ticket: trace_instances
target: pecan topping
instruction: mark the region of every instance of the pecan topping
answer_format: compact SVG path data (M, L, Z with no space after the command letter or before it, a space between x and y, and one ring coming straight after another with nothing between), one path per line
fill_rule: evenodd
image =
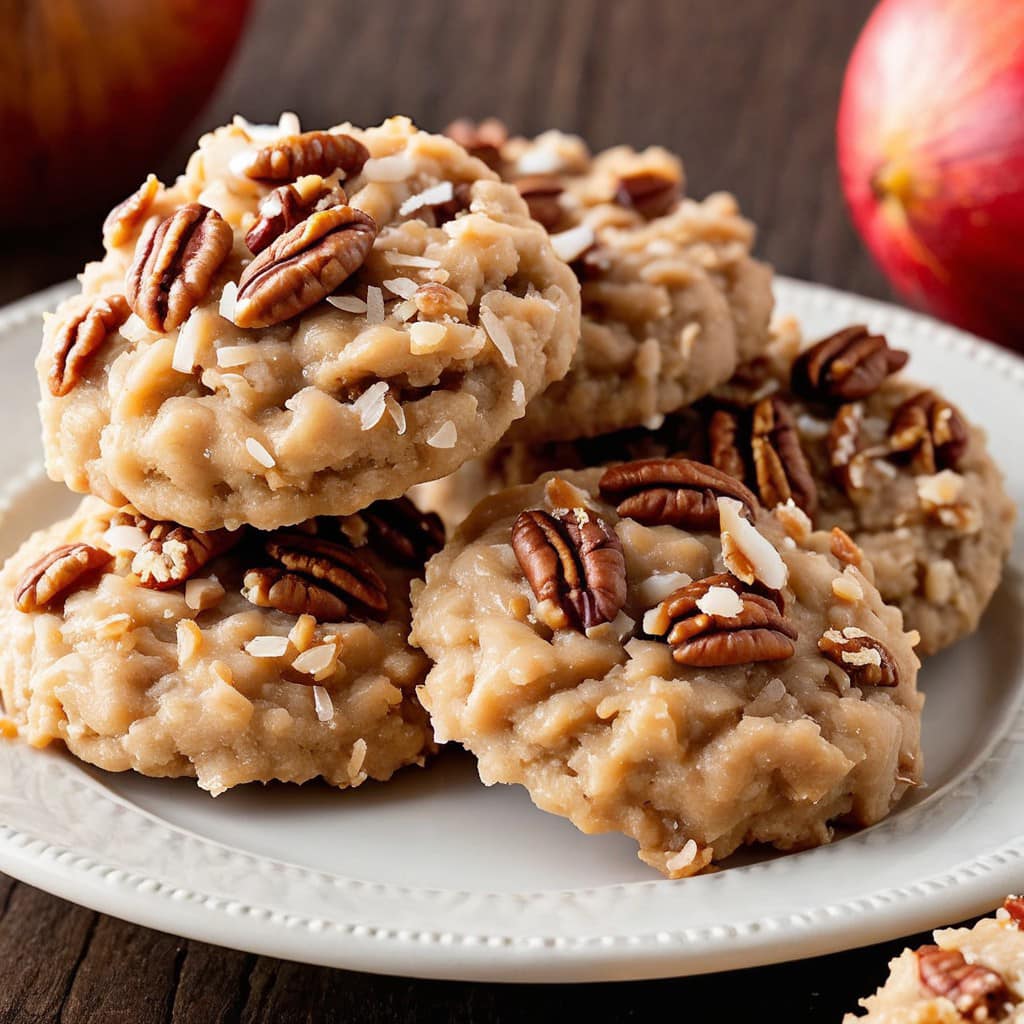
M61 397L67 395L81 379L84 368L92 356L113 332L117 331L128 318L131 312L126 299L120 295L112 295L92 302L85 312L62 325L56 339L54 362L48 376L48 385L52 396Z
M396 563L421 568L435 554L441 550L445 542L445 530L440 517L434 513L421 512L410 499L403 497L398 499L376 501L360 514L367 526L370 542L378 551Z
M307 534L283 531L268 536L264 545L265 552L282 568L259 569L247 574L243 594L254 604L276 608L291 614L309 613L333 621L356 617L385 618L388 608L387 586L364 556L344 542Z
M681 197L681 187L679 181L667 175L651 172L640 172L624 176L619 179L616 191L616 201L622 206L636 210L640 215L649 220L669 213L677 204Z
M280 139L256 152L244 172L250 178L263 181L292 181L306 175L318 175L325 177L340 169L348 178L357 175L369 157L369 152L363 144L349 135L318 131L312 131Z
M776 395L762 399L755 405L752 416L751 447L758 489L763 504L770 508L791 499L811 517L817 507L817 490L797 432L795 419L787 403Z
M376 222L368 215L346 205L314 213L274 241L247 266L240 277L233 321L242 328L271 326L293 317L321 301L363 265L370 251L377 233Z
M152 173L135 192L117 205L110 211L104 221L102 232L105 245L111 248L117 247L127 242L144 220L162 185Z
M114 560L109 553L85 543L70 543L58 547L28 567L15 589L15 604L18 610L27 613L43 609L85 583L89 577L110 564Z
M795 361L792 368L791 383L793 391L808 398L838 402L862 399L873 393L882 383L886 377L902 368L910 357L905 351L890 349L884 336L871 334L864 325L854 325L824 339L803 352Z
M711 464L718 469L741 481L746 477L746 467L744 458L739 446L740 426L739 416L735 411L724 409L716 409L711 415L708 424L708 453Z
M136 515L134 524L149 534L150 539L136 553L132 562L132 571L139 577L140 585L146 589L165 590L181 585L212 560L238 544L244 534L243 530L230 531L223 529L210 532L202 532L170 522L154 521Z
M968 963L960 951L944 949L935 945L926 945L917 950L918 972L921 983L929 993L948 999L964 1020L976 1022L996 1021L1006 1018L1008 1004L1012 1003L1012 996L1002 976L995 971L978 964Z
M860 402L853 402L839 406L831 423L827 437L827 446L831 473L837 484L847 490L852 486L851 469L854 460L863 448L862 437L862 428L864 417L864 407Z
M900 683L896 663L883 643L856 627L849 626L842 629L828 629L818 641L818 648L826 657L849 674L851 684L858 687L871 686L893 687Z
M444 285L436 282L427 282L418 286L412 300L418 311L418 319L435 321L448 317L455 320L466 321L468 314L468 303L459 293Z
M922 391L905 400L894 412L889 429L889 445L893 453L908 459L912 470L919 475L931 475L942 469L956 469L968 445L968 430L962 417L955 407L931 391Z
M563 211L558 199L564 190L558 178L552 175L532 175L516 180L516 186L527 204L531 217L538 222L549 231L555 229L561 220Z
M444 134L467 150L470 154L483 162L494 171L501 165L501 150L509 138L507 129L503 122L495 118L489 118L477 123L464 117L449 124L444 130Z
M845 566L849 565L859 568L863 565L864 555L861 549L845 530L835 525L830 531L830 552L837 560Z
M295 183L281 186L273 190L260 202L258 219L245 235L246 245L255 256L277 238L294 227L314 212L346 204L347 198L343 189L316 176L310 176Z
M472 201L472 186L466 182L454 183L452 199L425 207L433 212L436 227L440 226L456 217L459 213L469 209Z
M511 541L517 560L538 601L555 610L558 623L581 631L615 619L626 600L626 568L621 543L613 530L590 510L579 507L552 513L541 510L523 511L512 525Z
M1004 908L1015 923L1018 928L1024 928L1024 897L1016 896L1008 896L1004 903Z
M787 659L795 653L796 631L783 616L781 595L766 596L750 589L730 573L721 573L692 582L677 590L645 617L644 628L664 637L672 649L672 657L677 663L701 667L716 667ZM713 588L727 589L737 595L734 614L703 611L700 605L705 602Z
M125 282L126 297L133 310L151 330L162 332L170 331L184 322L191 310L207 296L213 278L231 251L233 240L233 231L216 211L195 202L186 205L164 220L151 222L140 238Z
M600 494L617 505L619 516L632 518L645 525L671 525L691 530L718 530L719 518L717 499L721 496L736 498L752 512L757 506L757 499L740 481L714 467L683 458L642 460L613 466L605 471L599 482Z

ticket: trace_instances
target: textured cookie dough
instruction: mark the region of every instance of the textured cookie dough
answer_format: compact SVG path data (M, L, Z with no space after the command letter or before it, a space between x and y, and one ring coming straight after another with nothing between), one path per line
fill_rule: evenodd
M573 265L581 279L583 314L580 344L568 375L531 403L524 418L511 427L508 441L536 441L587 437L641 424L695 401L730 376L737 363L755 357L766 346L772 305L771 268L750 257L755 227L741 216L733 196L718 192L699 202L684 196L684 171L678 158L658 146L638 152L622 145L592 156L581 139L553 131L532 139L510 138L491 154L491 163L523 192L536 216L547 225L558 249Z
M1011 544L1015 508L1005 489L1002 473L988 454L984 432L956 411L966 430L963 450L951 465L921 466L911 453L894 451L890 428L896 410L909 399L930 389L901 375L888 377L871 395L854 403L858 453L850 471L834 471L835 424L843 406L795 396L790 389L790 371L801 346L800 328L791 317L778 321L769 350L703 403L666 418L658 430L636 429L574 443L505 446L465 465L453 476L419 489L421 503L439 512L453 525L486 493L535 479L540 473L559 468L578 468L613 461L681 453L709 459L708 423L716 410L733 409L746 416L757 401L773 394L783 398L792 410L801 448L809 464L818 500L810 512L817 529L840 527L854 538L873 568L874 580L884 599L902 609L906 628L920 632L919 654L931 655L975 630L1000 580ZM747 483L756 487L756 472L748 456Z
M413 583L413 638L436 662L420 692L439 741L458 741L475 754L484 783L520 783L543 810L566 816L585 833L621 831L638 841L641 859L673 878L694 874L746 843L768 843L786 851L829 842L836 822L860 827L882 819L920 778L918 663L899 617L857 568L836 562L827 535L811 533L806 518L791 508L777 514L757 511L757 526L741 531L733 516L721 520L727 527L725 555L717 526L704 533L666 525L647 526L619 514L598 493L600 470L549 476L485 499L427 567L426 584ZM659 610L678 587L728 569L743 573L747 554L759 568L751 589L762 596L779 587L793 652L782 660L703 666L679 663L663 637ZM551 593L539 600L512 545L513 525L525 510L540 510L582 524L602 521L622 545L626 581L621 591L608 580L583 595L581 608L619 615L584 631L552 615ZM842 644L865 634L884 645L899 684L856 686L856 668L841 668L818 649L825 633ZM717 593L723 614L733 615L731 594ZM614 542L605 542L597 557L614 559Z
M579 285L516 191L448 138L420 132L404 117L366 130L343 124L327 133L302 133L285 118L277 129L236 122L203 137L183 176L169 188L152 178L107 220L104 259L85 268L81 293L66 301L46 324L38 367L48 471L71 488L203 530L246 523L267 530L322 514L349 514L380 498L395 498L416 482L441 476L493 445L534 396L566 372L579 334ZM153 241L152 223L176 214L157 256L131 267ZM111 310L86 316L100 299L111 299ZM291 230L266 247L275 230L295 221Z
M866 1014L845 1016L844 1024L959 1024L966 1022L1001 1022L1017 1024L1024 1021L1024 901L1011 896L993 918L982 919L971 929L945 929L934 932L935 945L905 951L891 962L889 978L875 994L861 1001Z
M403 765L420 764L433 748L430 728L414 693L429 667L423 653L409 646L409 581L417 573L373 552L366 556L387 587L386 609L379 616L330 621L253 605L241 592L246 571L268 564L262 537L250 532L235 547L199 568L187 582L163 590L147 589L132 570L146 534L99 500L89 496L71 518L32 535L0 572L0 692L9 729L37 748L59 740L78 758L110 771L133 770L149 776L192 777L213 796L244 782L280 780L299 783L321 776L335 787L357 786L367 778L386 780ZM105 561L46 606L25 613L14 606L28 568L47 553L68 544L89 544ZM341 523L357 542L366 535L361 516Z

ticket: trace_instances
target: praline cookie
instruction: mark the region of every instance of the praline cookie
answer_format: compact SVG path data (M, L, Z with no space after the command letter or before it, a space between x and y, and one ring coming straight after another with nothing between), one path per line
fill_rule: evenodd
M183 176L167 188L151 177L107 218L104 259L85 268L81 289L47 323L38 364L48 471L72 488L204 531L247 524L267 530L322 514L350 514L378 499L398 497L413 483L441 476L493 445L534 396L566 372L579 334L579 284L515 189L449 139L419 131L405 118L394 118L370 130L343 125L326 132L300 132L296 123L268 129L237 122L203 137Z
M844 1024L960 1024L964 1022L1022 1022L1024 1016L1024 898L1010 896L994 917L981 920L970 929L945 929L934 932L935 942L915 950L907 949L890 963L890 976L874 995L861 1001L866 1014L845 1016Z
M789 850L828 842L836 824L864 826L882 819L920 778L918 662L897 610L885 605L874 586L847 557L840 539L812 531L805 515L792 505L767 513L745 486L712 468L685 460L660 460L550 476L483 500L413 587L413 639L436 662L420 692L439 740L460 742L476 755L483 782L521 783L543 810L566 816L584 832L620 831L637 840L641 859L673 878L696 873L746 843L765 843Z
M358 785L367 778L385 780L404 765L421 764L434 745L426 716L414 693L429 667L424 654L409 645L409 583L444 540L440 524L403 500L378 503L359 516L309 521L291 530L200 533L171 523L157 523L89 497L70 518L31 536L0 572L0 691L8 723L33 747L59 740L80 759L111 771L133 770L150 776L189 776L214 795L244 782L280 780L300 783L319 776L337 787Z
M448 130L518 187L536 218L548 228L561 255L570 260L582 283L583 314L580 344L568 375L531 403L524 418L512 426L507 440L535 441L587 437L645 423L696 400L729 377L738 362L754 357L766 347L772 302L771 269L749 256L755 233L731 196L719 192L700 202L684 197L684 173L679 159L658 146L639 152L620 146L592 156L581 139L551 131L531 140L505 137L501 125L459 123Z

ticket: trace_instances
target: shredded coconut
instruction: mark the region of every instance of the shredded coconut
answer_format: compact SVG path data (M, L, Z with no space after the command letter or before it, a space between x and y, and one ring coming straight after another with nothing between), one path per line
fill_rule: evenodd
M126 552L136 553L150 540L149 535L139 527L128 525L113 525L106 530L102 538L104 546L113 553Z
M447 419L438 429L435 433L426 440L427 445L440 449L449 449L455 446L457 439L457 429L453 421Z
M489 306L481 306L479 314L480 320L492 342L498 350L508 367L517 367L517 361L514 347L505 325Z
M359 415L361 430L365 431L371 429L379 423L385 412L386 399L388 392L388 384L383 381L378 381L361 394L353 403L352 408Z
M673 872L679 871L691 865L697 856L698 848L696 842L690 838L679 852L666 860L665 865L668 871Z
M247 438L245 444L246 450L253 459L265 468L272 468L276 465L276 461L267 449L259 441L254 438Z
M427 189L420 193L405 200L401 205L398 212L400 216L406 216L422 208L437 205L451 201L454 197L454 191L452 183L448 181L444 181Z
M368 159L362 169L361 175L368 182L395 183L402 181L410 177L415 171L415 166L409 159L401 155Z
M398 435L401 436L405 434L407 426L405 411L399 402L389 394L386 399L385 403L387 411L396 426Z
M317 718L321 722L325 723L331 721L334 715L334 705L328 692L323 686L317 685L313 685L313 691L314 705Z
M526 404L525 388L522 380L517 379L513 382L511 395L513 404L520 409L524 409Z
M643 604L652 606L663 601L678 589L692 582L692 577L685 572L668 572L653 575L642 581L638 588L638 596Z
M188 375L193 374L198 362L198 335L196 314L194 311L180 328L175 344L171 365L173 369L180 373Z
M275 658L284 656L288 649L289 642L287 636L267 635L261 635L253 638L245 644L244 649L249 655L255 658Z
M393 250L389 250L384 253L384 258L393 266L413 267L427 269L439 268L441 265L440 261L427 257L408 254Z
M712 586L697 602L697 606L704 614L729 618L738 616L743 610L742 600L736 592L727 587Z
M416 282L406 276L382 281L383 286L397 296L403 299L410 299L416 292L419 286Z
M385 318L383 294L380 288L372 285L367 287L366 312L366 322L370 325L374 325L383 323Z
M310 648L298 655L292 663L292 668L301 673L318 676L331 667L336 657L337 650L334 643L325 643Z
M551 236L551 243L557 255L566 262L571 262L579 257L594 244L595 236L592 228L588 224L583 224L568 230Z
M410 351L414 355L427 354L438 351L444 344L447 334L447 329L443 323L423 321L412 324L409 329Z
M785 586L788 579L788 567L776 549L743 515L743 505L738 500L722 496L718 498L723 556L727 568L739 578L749 583L756 578L769 588L778 590Z
M260 345L235 345L218 348L216 355L218 366L228 368L246 365L259 359L261 355Z
M524 152L517 162L517 172L521 175L529 175L552 174L558 173L562 168L562 157L552 149L538 146Z
M357 314L366 313L367 309L367 303L363 300L353 295L345 295L335 296L327 296L326 301L331 305L340 310Z
M236 282L230 281L224 285L219 301L218 308L219 315L225 319L233 323L234 319L238 288Z

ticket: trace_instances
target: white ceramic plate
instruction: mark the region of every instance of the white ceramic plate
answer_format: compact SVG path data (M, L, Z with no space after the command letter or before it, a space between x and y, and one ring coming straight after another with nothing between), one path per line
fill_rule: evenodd
M1018 535L1012 567L978 634L927 664L923 672L927 785L884 823L820 849L787 856L744 855L719 873L678 882L658 880L635 858L635 845L621 836L585 837L564 820L536 811L520 787L483 788L467 755L447 752L429 771L408 771L389 783L340 793L324 786L249 788L212 799L186 780L155 780L91 771L57 750L35 751L16 743L0 743L0 869L70 900L155 928L264 954L361 970L431 977L509 981L629 979L714 971L814 955L891 938L988 910L1008 891L1024 888L1024 781L1023 546ZM1020 456L1024 401L1024 362L959 332L897 308L784 279L778 283L779 308L800 315L810 337L861 319L911 351L914 376L938 384L986 427L1017 502L1024 500L1024 461ZM7 512L0 524L0 558L11 552L29 531L72 509L77 500L40 477L33 363L41 314L65 292L57 288L0 311L1 480L7 480Z

